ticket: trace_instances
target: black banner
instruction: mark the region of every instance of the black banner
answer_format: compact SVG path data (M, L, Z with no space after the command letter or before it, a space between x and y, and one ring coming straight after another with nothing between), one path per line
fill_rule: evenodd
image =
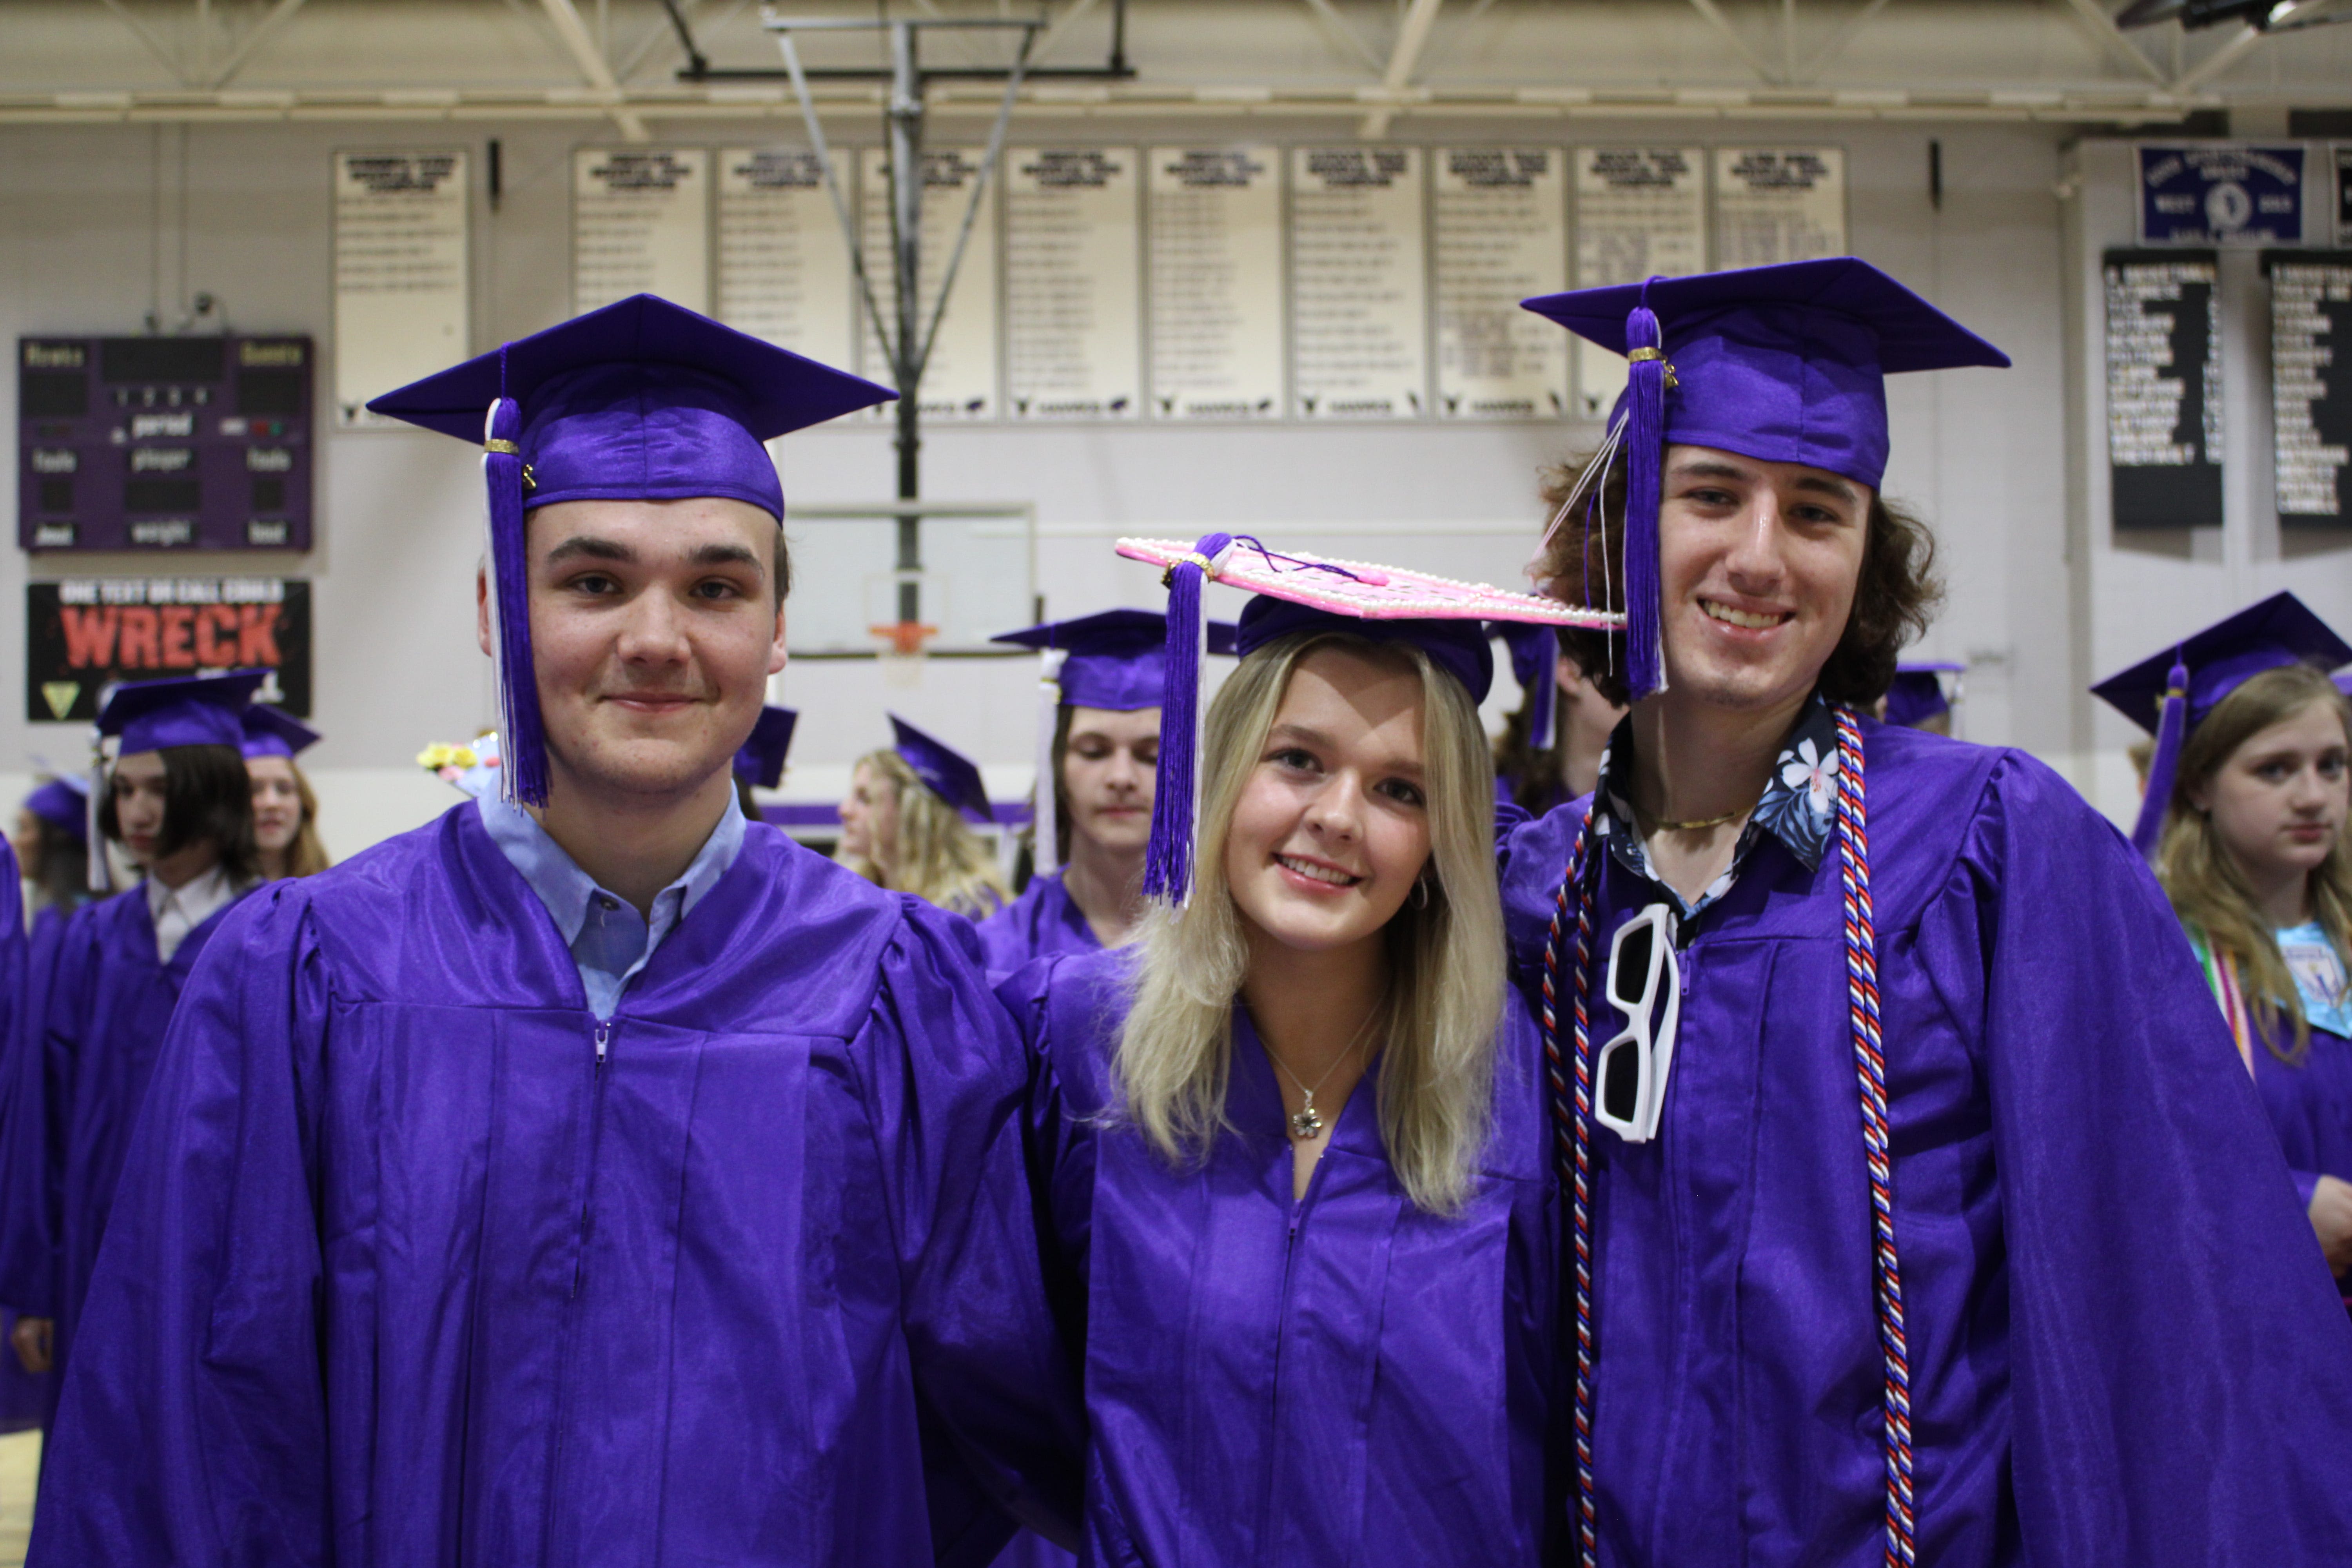
M2352 251L2271 251L2263 260L2272 288L2272 365L2277 509L2282 525L2288 528L2352 529L2352 496L2346 492L2352 463Z
M2219 527L2222 525L2221 361L2217 254L2211 250L2108 250L2104 258L2107 435L2111 463L2113 525L2119 531Z
M27 584L26 719L33 723L94 721L105 689L117 683L258 668L274 672L258 697L298 717L310 716L311 700L310 583L298 578L79 579Z

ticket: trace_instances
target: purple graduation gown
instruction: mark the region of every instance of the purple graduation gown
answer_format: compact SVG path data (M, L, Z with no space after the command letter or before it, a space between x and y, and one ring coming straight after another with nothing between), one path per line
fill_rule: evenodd
M1035 876L1016 900L976 923L987 971L992 976L1007 976L1037 958L1058 953L1076 953L1101 951L1101 944L1056 873Z
M37 1016L44 964L31 952L23 919L22 885L12 848L0 841L0 1149L5 1149L7 1106L16 1098L15 1086L25 1060L38 1050L38 1037L33 1022ZM54 1376L26 1373L8 1342L17 1313L0 1306L0 1432L13 1432L46 1425L51 1406ZM37 918L37 944L53 952L58 919ZM5 1223L5 1208L0 1208L0 1223Z
M2319 1175L2352 1182L2352 1040L2315 1026L2309 1029L2309 1050L2299 1065L2291 1065L2273 1054L2258 1035L2252 1049L2253 1081L2306 1212ZM2352 1270L2338 1279L2338 1292L2352 1305ZM2283 1044L2292 1043L2292 1023L2282 1016L2276 1028Z
M1565 1524L1560 1495L1547 1480L1562 1432L1554 1426L1557 1187L1548 1165L1538 1033L1516 1001L1507 1008L1496 1062L1494 1128L1476 1194L1460 1216L1434 1217L1414 1210L1393 1178L1378 1134L1377 1065L1348 1100L1303 1202L1293 1203L1293 1166L1275 1069L1238 1006L1227 1109L1233 1125L1197 1169L1173 1169L1136 1133L1099 1119L1116 1100L1110 1066L1131 951L1046 960L999 986L1031 1041L1038 1082L1034 1103L1065 1316L1084 1325L1085 1388L1090 1422L1086 1561L1160 1568L1286 1568L1305 1564L1505 1568L1545 1560L1545 1537Z
M157 1058L178 1001L199 959L236 906L233 901L186 932L168 963L160 960L144 882L79 910L65 920L49 971L37 1078L27 1062L6 1122L5 1224L0 1226L0 1300L24 1312L55 1319L55 1363L68 1365L93 1273Z
M2097 1568L2341 1563L2352 1553L2352 1333L2251 1086L2172 913L2137 856L2058 776L2027 755L1864 723L1869 837L1916 1436L1918 1562L1948 1568L2022 1563ZM1602 1563L1862 1568L1883 1561L1882 1367L1874 1308L1869 1201L1850 1029L1835 841L1812 872L1768 835L1722 903L1700 918L1682 960L1687 988L1659 1139L1631 1146L1595 1128L1596 1468ZM1519 981L1532 989L1580 805L1522 826L1506 845L1505 899ZM1595 908L1598 951L1648 895L1612 859Z
M199 970L171 1034L66 1389L37 1512L34 1563L537 1564L986 1563L1011 1531L991 1503L1075 1520L1077 1407L1045 1299L1022 1149L1024 1058L958 920L882 890L756 824L731 868L656 951L601 1029L546 909L484 831L470 801L316 878L272 883L239 910Z

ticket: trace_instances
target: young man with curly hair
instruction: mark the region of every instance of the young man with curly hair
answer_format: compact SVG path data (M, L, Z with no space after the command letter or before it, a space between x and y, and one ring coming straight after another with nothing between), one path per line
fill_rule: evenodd
M1616 732L1596 794L1516 830L1504 848L1517 979L1550 1010L1572 1272L1562 1291L1580 1341L1574 1473L1566 1479L1571 1556L1587 1563L1852 1568L1881 1563L2276 1564L2340 1561L2352 1534L2352 1333L2282 1161L2260 1157L2262 1112L2157 885L2123 839L2049 769L2018 751L1971 746L1864 719L1937 597L1927 532L1883 500L1885 372L2007 364L2000 353L1865 263L1843 258L1556 296L1529 306L1633 362L1624 419L1558 513L1542 566L1562 598L1627 610L1628 631L1568 639L1632 713Z

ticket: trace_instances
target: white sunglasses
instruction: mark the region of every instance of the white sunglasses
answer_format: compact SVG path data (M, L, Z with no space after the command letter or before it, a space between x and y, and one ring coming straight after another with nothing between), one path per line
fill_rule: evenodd
M1594 1060L1594 1119L1629 1142L1647 1142L1657 1135L1677 1032L1681 984L1675 942L1676 919L1667 904L1653 903L1615 931L1611 942L1606 987L1609 1003L1628 1020L1625 1027L1603 1043Z

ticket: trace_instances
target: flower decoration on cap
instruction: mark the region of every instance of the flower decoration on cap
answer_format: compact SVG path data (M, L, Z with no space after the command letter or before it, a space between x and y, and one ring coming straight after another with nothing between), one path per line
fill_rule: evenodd
M892 398L890 390L768 343L651 295L639 294L519 341L374 399L369 409L483 447L492 637L506 766L499 775L507 800L544 805L550 780L529 632L525 529L528 510L567 500L730 499L755 506L782 522L782 487L764 443L787 433Z
M2009 357L1876 268L1854 258L1835 258L1573 291L1524 300L1525 308L1628 360L1628 385L1612 414L1605 438L1549 522L1545 543L1581 508L1587 538L1602 539L1602 602L1610 596L1612 568L1597 514L1611 472L1622 456L1626 467L1623 572L1627 684L1635 701L1664 688L1658 525L1664 447L1675 443L1826 469L1875 490L1883 479L1888 448L1884 374L1970 365L2006 367Z
M1194 859L1202 731L1202 670L1207 634L1202 596L1210 579L1256 594L1240 618L1237 648L1243 658L1288 633L1326 627L1377 640L1409 642L1464 683L1475 701L1484 700L1492 679L1492 657L1484 622L1609 629L1621 627L1624 617L1607 611L1396 568L1275 551L1251 536L1214 532L1190 545L1175 541L1120 539L1116 547L1122 556L1160 566L1169 591L1160 747L1144 892L1181 907L1189 900Z
M2227 617L2095 686L2091 690L2156 739L2141 806L2132 835L2133 845L2152 860L2156 854L2174 789L2180 750L2189 733L2243 682L2268 670L2300 663L2326 672L2352 662L2352 647L2291 593L2283 592Z
M465 794L478 797L500 795L501 761L498 731L487 731L469 744L435 743L425 748L417 756L418 764Z

